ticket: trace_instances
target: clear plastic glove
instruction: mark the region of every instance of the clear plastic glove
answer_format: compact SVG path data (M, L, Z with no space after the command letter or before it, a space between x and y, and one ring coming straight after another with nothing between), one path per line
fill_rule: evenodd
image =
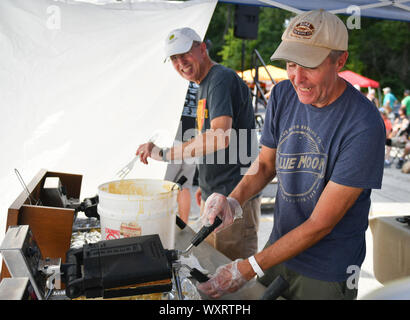
M236 199L230 197L226 197L221 194L217 193L212 193L208 198L205 203L204 212L201 218L202 224L207 226L213 224L216 217L217 216L221 217L222 223L219 227L215 229L216 232L232 224L234 220L238 218L242 218L242 209L239 203Z
M239 261L243 259L238 259L229 264L222 266L218 267L215 273L210 280L206 282L198 284L197 287L198 289L208 296L212 298L218 298L225 294L232 293L238 290L247 283L246 279L239 271L237 266Z

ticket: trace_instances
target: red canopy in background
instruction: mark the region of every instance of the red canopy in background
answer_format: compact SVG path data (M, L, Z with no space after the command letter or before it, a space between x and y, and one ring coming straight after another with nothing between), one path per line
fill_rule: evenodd
M354 85L358 84L361 87L367 88L370 87L374 88L378 88L380 87L379 82L376 81L365 77L353 72L349 70L346 70L339 73L339 76L343 78L347 81Z

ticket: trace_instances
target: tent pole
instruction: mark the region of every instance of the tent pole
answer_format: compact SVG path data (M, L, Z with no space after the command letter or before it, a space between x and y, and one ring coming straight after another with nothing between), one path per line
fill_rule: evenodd
M276 1L270 0L259 0L259 1L281 9L292 12L298 14L303 13L304 11L284 4Z
M392 5L392 1L389 1L379 0L379 2L369 4L365 5L358 5L356 6L360 8L360 10L363 10L375 8L384 7ZM347 8L340 8L342 9L329 10L330 13L337 14L345 14ZM399 1L401 0L397 0ZM408 0L404 0L406 1Z

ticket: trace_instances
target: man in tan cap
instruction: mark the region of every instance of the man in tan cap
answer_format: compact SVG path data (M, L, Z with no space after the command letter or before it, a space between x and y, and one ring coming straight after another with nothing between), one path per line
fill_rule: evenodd
M369 100L347 82L338 76L348 57L348 32L342 21L335 15L322 10L314 10L294 17L283 34L281 43L272 56L272 60L286 60L289 79L274 86L269 100L261 142L262 148L257 160L259 169L255 175L245 176L229 196L241 204L264 188L276 175L278 179L278 189L275 202L273 230L264 250L245 260L238 260L219 268L210 280L197 286L201 291L214 298L237 290L256 275L261 283L267 286L280 276L290 286L280 294L286 299L353 299L357 296L358 272L365 256L365 232L367 228L371 188L381 188L383 169L385 133L384 125L378 111ZM214 194L207 199L205 214L211 224L218 214L223 220L231 215L229 204L222 195Z

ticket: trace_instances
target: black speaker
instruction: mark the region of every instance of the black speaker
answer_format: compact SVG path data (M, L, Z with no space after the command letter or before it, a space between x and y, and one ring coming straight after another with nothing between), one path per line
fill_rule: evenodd
M258 32L259 12L259 7L255 6L236 5L235 8L234 34L235 37L243 39L257 39Z

